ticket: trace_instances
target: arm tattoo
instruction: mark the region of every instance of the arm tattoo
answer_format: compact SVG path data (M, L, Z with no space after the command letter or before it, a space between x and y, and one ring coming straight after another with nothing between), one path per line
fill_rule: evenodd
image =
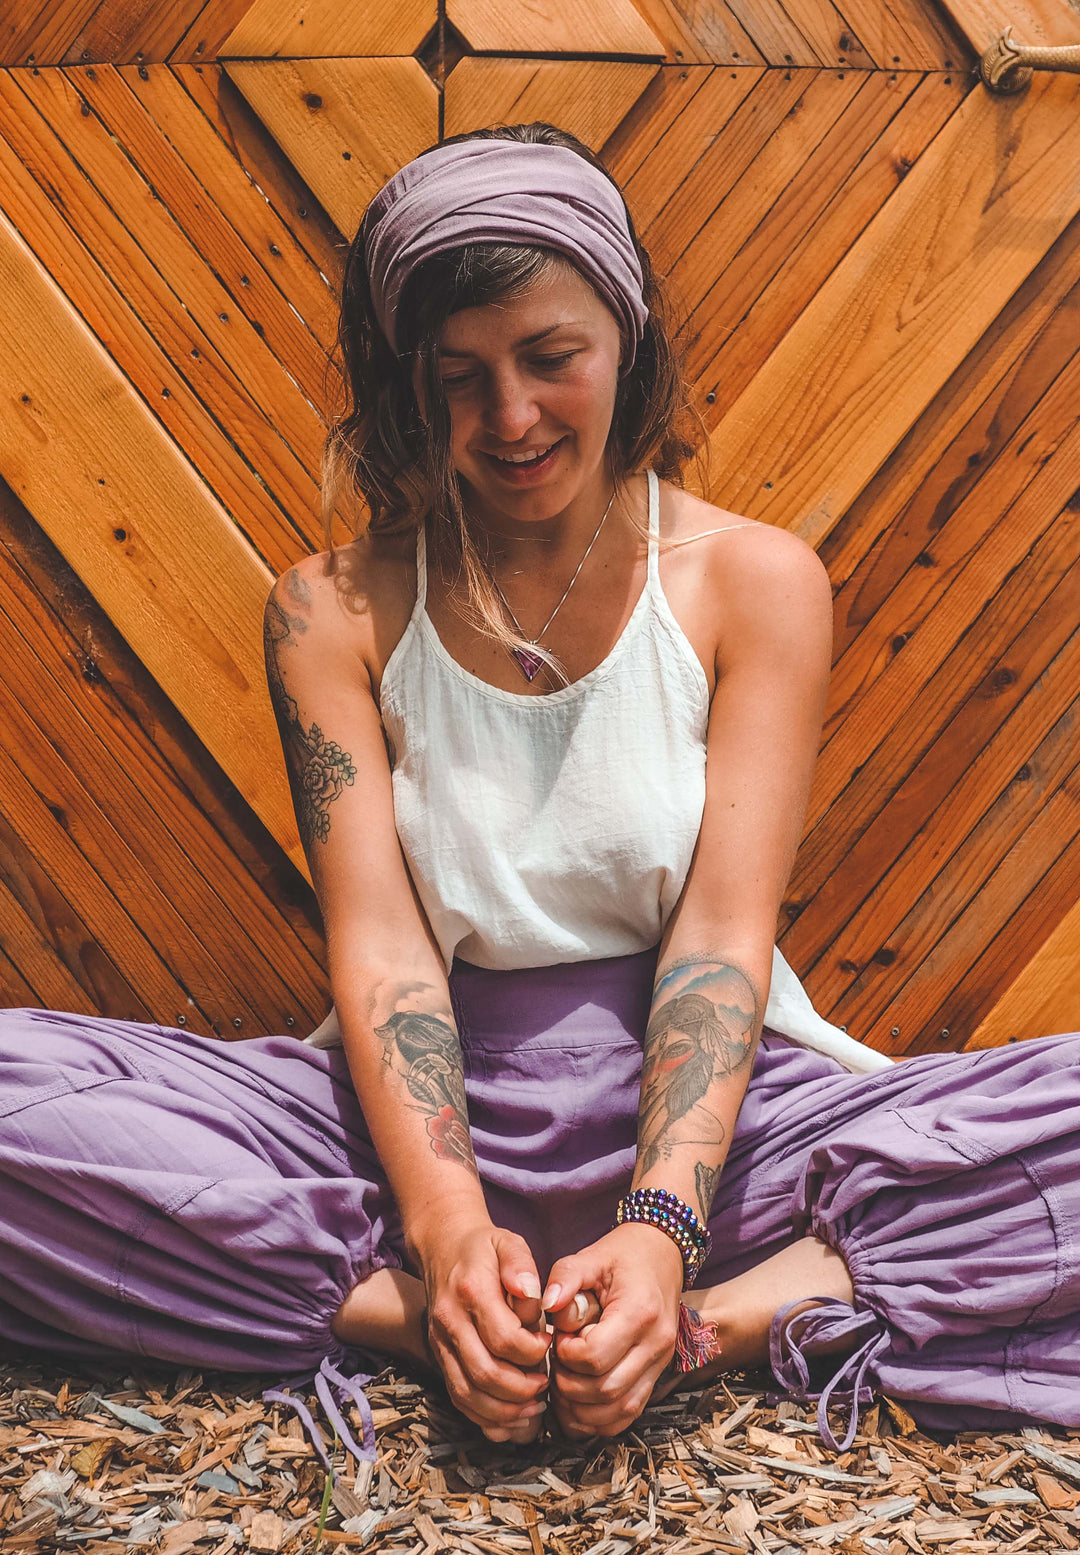
M720 1145L726 1133L707 1102L714 1083L737 1074L752 1058L760 1025L757 1015L758 996L749 978L736 967L718 962L691 961L671 968L657 983L645 1042L639 1117L639 1172L648 1172L659 1160L669 1158L676 1145L690 1143ZM705 1138L693 1140L686 1134L686 1122L697 1112L696 1129L706 1129Z
M267 605L264 617L264 650L269 689L285 756L299 832L305 851L309 853L315 840L327 842L330 828L329 807L345 788L355 782L356 770L350 755L335 742L327 739L315 722L305 730L299 716L298 705L286 688L280 665L281 649L294 643L294 634L307 632L308 622L272 598ZM284 590L301 609L310 605L310 586L294 570L285 576Z
M430 1148L440 1160L456 1161L478 1176L467 1120L467 1107L460 1041L450 1021L417 1011L397 1011L375 1031L383 1046L384 1063L403 1078L416 1110L425 1116Z
M707 1222L720 1174L720 1167L709 1167L699 1160L695 1165L695 1184L699 1206L699 1214L703 1223Z

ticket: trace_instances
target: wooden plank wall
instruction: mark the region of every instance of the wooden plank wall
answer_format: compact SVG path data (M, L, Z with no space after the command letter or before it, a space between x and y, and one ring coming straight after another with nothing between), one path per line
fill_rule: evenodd
M707 0L542 0L526 14L506 0L412 0L392 8L284 0L17 0L0 22L0 268L7 349L0 365L0 923L0 1003L47 1005L238 1035L311 1029L329 1001L317 909L305 879L259 662L259 614L269 577L321 542L318 485L342 247L374 189L428 142L481 123L541 116L566 125L601 152L620 180L682 322L690 379L710 436L711 497L724 506L794 528L818 546L836 588L836 656L822 755L777 939L824 1015L895 1054L1080 1029L1080 630L1080 330L1080 91L1068 77L1041 76L1023 98L992 98L971 73L997 0ZM1066 0L1024 0L1032 36L1065 42Z

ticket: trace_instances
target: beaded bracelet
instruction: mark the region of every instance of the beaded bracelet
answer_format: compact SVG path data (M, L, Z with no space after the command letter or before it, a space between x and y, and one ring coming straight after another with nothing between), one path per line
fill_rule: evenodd
M682 1255L684 1267L684 1288L690 1286L705 1262L710 1246L708 1233L691 1207L668 1190L650 1187L634 1189L618 1201L616 1225L628 1222L651 1224L666 1233L677 1245Z

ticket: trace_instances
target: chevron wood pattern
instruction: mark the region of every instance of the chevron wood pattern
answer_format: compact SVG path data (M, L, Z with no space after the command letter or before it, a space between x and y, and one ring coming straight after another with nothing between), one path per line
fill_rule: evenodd
M372 59L227 62L227 72L341 231L352 235L370 198L402 163L412 159L438 138L438 97L435 85L415 58Z
M680 318L690 382L709 437L710 494L719 504L797 529L817 545L835 585L834 677L805 834L776 933L823 1014L897 1054L1080 1029L1080 425L1080 159L1076 81L1046 75L1023 98L992 99L970 74L977 52L1004 21L1062 43L1067 0L1026 0L1003 19L992 0L629 0L597 7L476 0L334 7L321 0L17 0L0 21L0 278L7 349L0 364L0 822L0 998L236 1034L310 1029L329 1002L317 908L305 878L260 665L260 609L271 576L322 544L320 448L336 385L330 363L343 247L380 182L438 136L499 119L552 117L599 150L620 181Z
M478 52L598 54L661 56L664 48L631 0L533 0L527 10L504 4L504 0L446 0L446 18Z
M632 62L564 60L539 61L466 56L447 78L444 101L444 134L453 136L495 122L518 122L539 119L558 124L599 152L659 70L657 66Z
M437 23L437 0L399 0L395 5L342 5L339 0L293 0L288 5L279 0L256 0L221 46L219 55L261 58L284 57L356 57L412 55Z

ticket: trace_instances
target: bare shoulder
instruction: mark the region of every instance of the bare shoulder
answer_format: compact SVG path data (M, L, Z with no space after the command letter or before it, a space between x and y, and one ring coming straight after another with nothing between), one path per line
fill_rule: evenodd
M831 585L827 570L812 546L790 530L726 510L677 487L665 486L669 522L662 531L699 575L708 574L719 585L725 581L740 590L747 586L763 591L758 600L781 599L793 588L809 592L816 601L831 600Z
M693 546L703 558L723 558L725 568L747 569L749 575L778 571L803 579L815 577L828 583L827 571L814 549L797 534L780 526L733 512L673 486L666 486L670 524L666 532L679 548Z
M276 578L266 602L264 618L268 637L277 640L287 633L291 643L318 642L321 651L335 643L369 661L386 621L395 619L415 587L409 564L414 568L415 536L362 536L345 545L304 557Z
M664 563L666 589L686 601L687 616L707 632L718 664L727 666L751 653L778 659L784 653L827 662L831 655L833 613L832 590L828 572L812 546L788 529L734 513L672 486L664 486L668 522L661 531L672 543Z

